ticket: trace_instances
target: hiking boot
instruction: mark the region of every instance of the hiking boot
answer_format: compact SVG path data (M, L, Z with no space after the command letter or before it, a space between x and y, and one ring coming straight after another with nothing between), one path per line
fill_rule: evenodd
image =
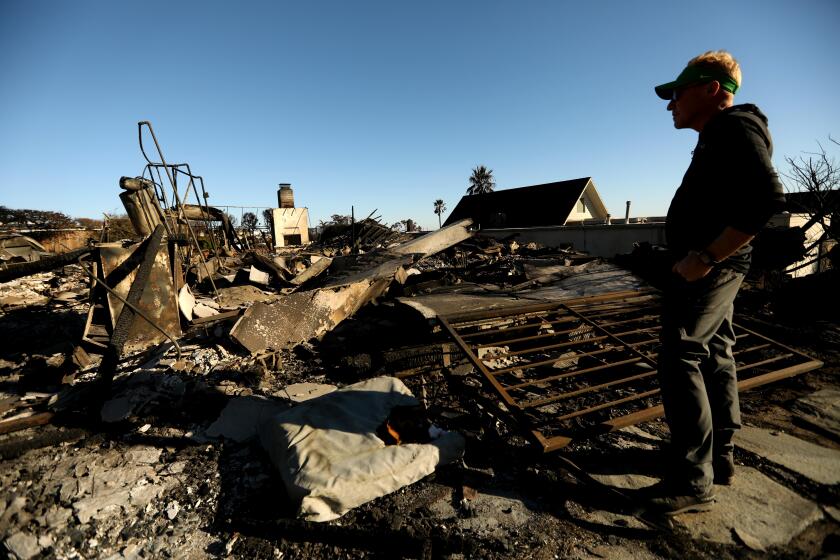
M685 490L677 490L666 484L660 483L650 488L647 503L650 512L667 516L671 516L683 513L706 511L710 509L714 501L714 495L712 489L700 494L689 493Z
M732 457L722 457L714 459L713 463L714 477L713 482L718 485L729 486L734 483L735 469L734 462Z

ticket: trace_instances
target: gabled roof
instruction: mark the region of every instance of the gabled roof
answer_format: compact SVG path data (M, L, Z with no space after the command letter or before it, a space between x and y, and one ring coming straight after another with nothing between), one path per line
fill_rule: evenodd
M446 220L445 225L467 218L472 218L474 223L483 228L509 228L563 225L588 186L592 186L588 197L594 206L595 211L605 216L607 212L592 182L590 177L576 179L502 190L484 194L463 196Z

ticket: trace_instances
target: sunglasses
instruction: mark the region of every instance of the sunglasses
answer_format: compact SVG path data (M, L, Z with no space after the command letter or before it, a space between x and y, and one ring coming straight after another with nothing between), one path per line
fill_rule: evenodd
M683 92L691 88L708 83L707 81L700 81L702 82L697 82L684 85L678 88L673 89L671 92L671 101L673 102L678 100L681 96Z

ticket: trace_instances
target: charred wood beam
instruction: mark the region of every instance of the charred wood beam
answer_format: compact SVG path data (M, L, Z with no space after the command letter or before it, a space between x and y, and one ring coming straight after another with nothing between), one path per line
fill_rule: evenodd
M32 427L48 424L55 414L51 412L41 412L22 418L14 418L2 421L0 421L0 434L4 434L13 432Z
M39 273L53 270L57 268L75 263L78 257L91 251L87 248L82 248L50 257L43 258L37 261L18 264L4 269L0 269L0 283L9 281Z
M3 442L0 446L0 460L7 460L16 458L29 451L57 445L71 441L77 441L86 437L90 433L82 429L75 428L73 429L52 430L46 433L40 434L33 437L27 436L20 436L14 439Z

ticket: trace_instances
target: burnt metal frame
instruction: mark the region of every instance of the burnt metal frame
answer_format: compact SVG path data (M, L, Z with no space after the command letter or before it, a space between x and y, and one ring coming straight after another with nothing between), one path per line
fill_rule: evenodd
M94 284L97 284L147 322L155 329L164 335L173 345L177 354L176 359L181 360L182 350L176 339L143 311L123 297L107 284L104 280L100 278L86 266L84 260L89 254L79 256L78 262L83 272L91 279ZM86 335L82 337L88 342L96 345L102 347L101 343L86 339ZM85 331L89 326L91 318L89 313ZM93 302L91 302L91 310L93 306ZM95 264L92 268L95 268Z
M188 163L168 164L163 155L159 142L149 121L139 121L138 126L138 138L141 152L147 163L146 169L149 171L150 179L160 191L157 195L164 206L168 205L160 174L160 168L163 168L172 189L173 199L178 215L183 221L190 236L193 246L209 280L216 300L219 298L218 291L195 233L189 221L186 217L184 209L191 187L195 194L197 200L197 204L206 215L205 220L209 227L210 219L209 206L207 200L208 196L204 186L203 177L193 174ZM143 143L143 130L144 126L149 130L161 163L153 162L146 153ZM185 188L183 201L178 192L177 179L178 173L186 175L190 180ZM164 217L163 223L169 236L178 229L176 223L169 224ZM221 266L215 240L211 234L212 246L216 255L218 264ZM196 189L195 179L199 180L202 192L204 206L202 206L202 198ZM159 183L154 181L151 169L157 170ZM180 167L186 167L187 171L183 171ZM190 262L187 258L183 262Z
M657 344L659 328L657 308L658 291L653 290L625 291L565 300L561 302L534 304L508 309L472 312L438 316L439 321L517 421L546 452L554 451L587 434L609 431L664 416L662 405L652 406L600 422L582 434L547 435L526 416L529 410L576 396L642 380L656 382L657 363L652 348L646 353L641 350L646 346ZM504 384L498 376L515 371L531 369L564 360L560 357L491 369L478 356L478 348L499 347L508 344L546 340L576 333L581 335L579 339L506 352L504 356L514 356L561 348L573 349L584 344L607 341L608 347L573 354L570 359L624 352L622 359L511 384ZM798 363L740 380L737 386L741 391L819 368L823 363L753 331L736 324L737 339L754 338L760 341L736 352L736 356L759 350L773 349L780 355L739 366L739 373L784 360L798 359ZM596 371L637 363L646 365L647 369L635 374L582 388L536 399L517 399L510 391ZM550 421L557 423L658 395L659 389L655 388L554 416ZM539 331L542 325L552 326L577 322L577 327L554 332L494 341L487 344L479 344L481 337L534 329ZM646 339L631 342L625 338L632 335L647 335ZM466 329L492 325L498 326L462 334ZM515 322L538 318L540 322L520 325ZM640 313L639 317L621 317L632 313ZM632 323L642 323L643 328L634 328ZM548 319L546 314L559 314Z

